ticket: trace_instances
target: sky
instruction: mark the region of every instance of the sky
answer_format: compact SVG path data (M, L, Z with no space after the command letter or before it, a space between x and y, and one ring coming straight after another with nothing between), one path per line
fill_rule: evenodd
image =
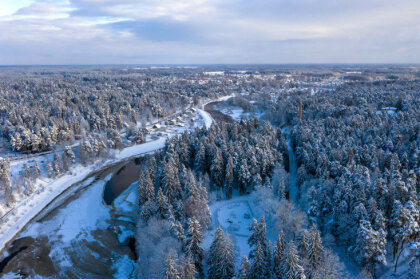
M414 0L0 0L0 65L127 64L256 64L309 63L420 63L420 0Z

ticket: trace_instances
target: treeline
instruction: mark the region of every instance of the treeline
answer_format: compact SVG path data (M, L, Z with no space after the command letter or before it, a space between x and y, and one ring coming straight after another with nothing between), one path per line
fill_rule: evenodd
M110 73L104 70L90 73L88 77L86 73L70 72L57 73L48 75L37 74L25 75L17 74L4 76L0 82L0 124L1 136L7 140L14 151L32 153L47 151L55 148L57 144L65 145L71 144L76 137L84 137L93 132L111 134L124 128L134 128L138 122L142 123L168 115L190 103L193 96L197 95L204 98L211 98L227 89L220 85L210 88L191 82L186 82L183 71L174 72L170 76L142 73L132 74Z
M291 134L299 168L297 182L300 189L300 204L307 209L310 219L318 225L324 234L333 234L339 243L344 245L362 267L366 267L373 275L377 266L386 263L386 243L391 242L393 246L393 255L397 265L398 258L408 243L419 239L419 152L420 82L376 82L346 85L333 92L321 93L314 96L302 96L281 101L278 106L285 109L284 115L294 127ZM296 110L300 102L303 106L303 121L298 122Z

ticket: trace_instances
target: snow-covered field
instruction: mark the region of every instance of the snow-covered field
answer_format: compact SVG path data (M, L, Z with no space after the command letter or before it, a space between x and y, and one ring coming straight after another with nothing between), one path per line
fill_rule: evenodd
M217 201L210 205L210 210L212 214L212 223L210 229L205 232L203 243L203 247L207 252L213 240L217 228L219 224L223 231L228 232L234 244L236 259L236 267L238 267L243 256L249 256L250 248L248 244L248 239L251 233L249 229L252 222L253 218L257 218L253 213L253 208L254 204L252 203L250 194L245 196L236 196L229 200L225 200ZM271 235L267 234L268 239L273 241Z

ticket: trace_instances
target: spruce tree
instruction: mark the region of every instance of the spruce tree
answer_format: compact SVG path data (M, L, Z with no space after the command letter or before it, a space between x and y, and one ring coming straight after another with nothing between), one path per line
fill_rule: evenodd
M222 187L223 185L223 161L222 155L220 149L216 147L215 153L210 167L210 173L212 181L214 185L217 189Z
M273 273L275 278L278 279L282 279L282 274L281 265L285 247L285 238L284 233L285 232L281 231L277 238L277 239L274 245L273 262Z
M241 193L245 193L246 192L251 180L251 175L249 171L247 162L244 158L240 166L238 177L239 176L238 181L239 179L239 189Z
M267 272L266 265L266 260L264 251L262 248L260 243L257 243L257 245L254 253L253 262L252 260L250 275L250 279L265 279L266 277Z
M156 207L156 212L160 218L167 219L169 215L170 207L167 200L166 196L163 193L162 188L159 188L158 194L156 202L157 209Z
M188 256L184 258L181 269L181 279L195 279L196 273L197 273L196 270L194 262L191 257L188 257Z
M226 198L230 199L231 197L232 199L233 186L234 176L233 171L234 169L233 160L231 156L229 156L226 166L225 177L225 190Z
M189 219L189 222L188 232L185 249L186 254L192 258L195 264L197 270L201 275L202 271L202 267L203 251L201 244L203 236L201 230L201 226L197 219L193 217Z
M41 171L38 163L36 162L35 161L34 168L34 176L35 178L39 178L41 174Z
M166 260L166 266L164 275L164 279L180 279L179 273L176 267L176 263L171 253L169 253Z
M241 261L238 273L236 277L239 279L249 279L250 271L250 264L247 257L245 256L244 255Z
M290 241L288 244L283 256L282 261L282 268L283 278L286 279L305 279L306 277L304 273L304 270L302 266L301 260L298 254L297 250L293 241Z
M320 234L315 224L313 224L309 232L309 244L307 253L307 257L313 269L317 269L322 263L322 255L324 250Z
M229 279L234 276L234 272L235 262L233 246L232 242L227 234L224 234L219 225L216 231L214 239L210 247L209 256L207 263L209 267L208 272L208 279Z

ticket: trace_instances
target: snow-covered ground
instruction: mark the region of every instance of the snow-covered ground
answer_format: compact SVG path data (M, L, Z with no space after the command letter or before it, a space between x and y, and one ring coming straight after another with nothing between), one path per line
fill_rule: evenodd
M190 127L173 126L163 133L155 140L141 144L128 147L120 151L114 150L112 152L111 159L99 161L91 165L85 167L80 164L75 165L70 172L55 179L47 179L46 170L43 168L41 163L52 159L52 154L35 157L29 160L33 165L36 160L40 164L42 173L41 178L34 182L34 193L28 197L21 194L15 198L19 201L10 209L0 208L0 212L4 213L0 227L0 251L2 251L5 247L25 225L29 222L44 208L53 200L67 189L73 185L84 180L94 172L107 166L113 164L126 160L131 157L152 152L163 147L166 139L183 132ZM193 127L202 126L210 127L213 119L208 119L209 114L205 113L198 113L194 120ZM12 163L11 168L12 178L20 176L20 172L28 161L17 161ZM82 187L81 183L76 187Z
M249 229L253 219L258 217L253 214L255 210L251 195L246 195L244 196L236 196L229 200L225 200L217 201L210 205L210 210L212 214L212 223L210 229L205 232L203 240L203 250L208 251L213 240L217 228L219 224L223 231L228 233L234 244L236 260L236 267L238 267L243 256L249 256L250 248L248 244L248 239L251 233ZM268 230L267 237L271 242L275 240L272 234Z

